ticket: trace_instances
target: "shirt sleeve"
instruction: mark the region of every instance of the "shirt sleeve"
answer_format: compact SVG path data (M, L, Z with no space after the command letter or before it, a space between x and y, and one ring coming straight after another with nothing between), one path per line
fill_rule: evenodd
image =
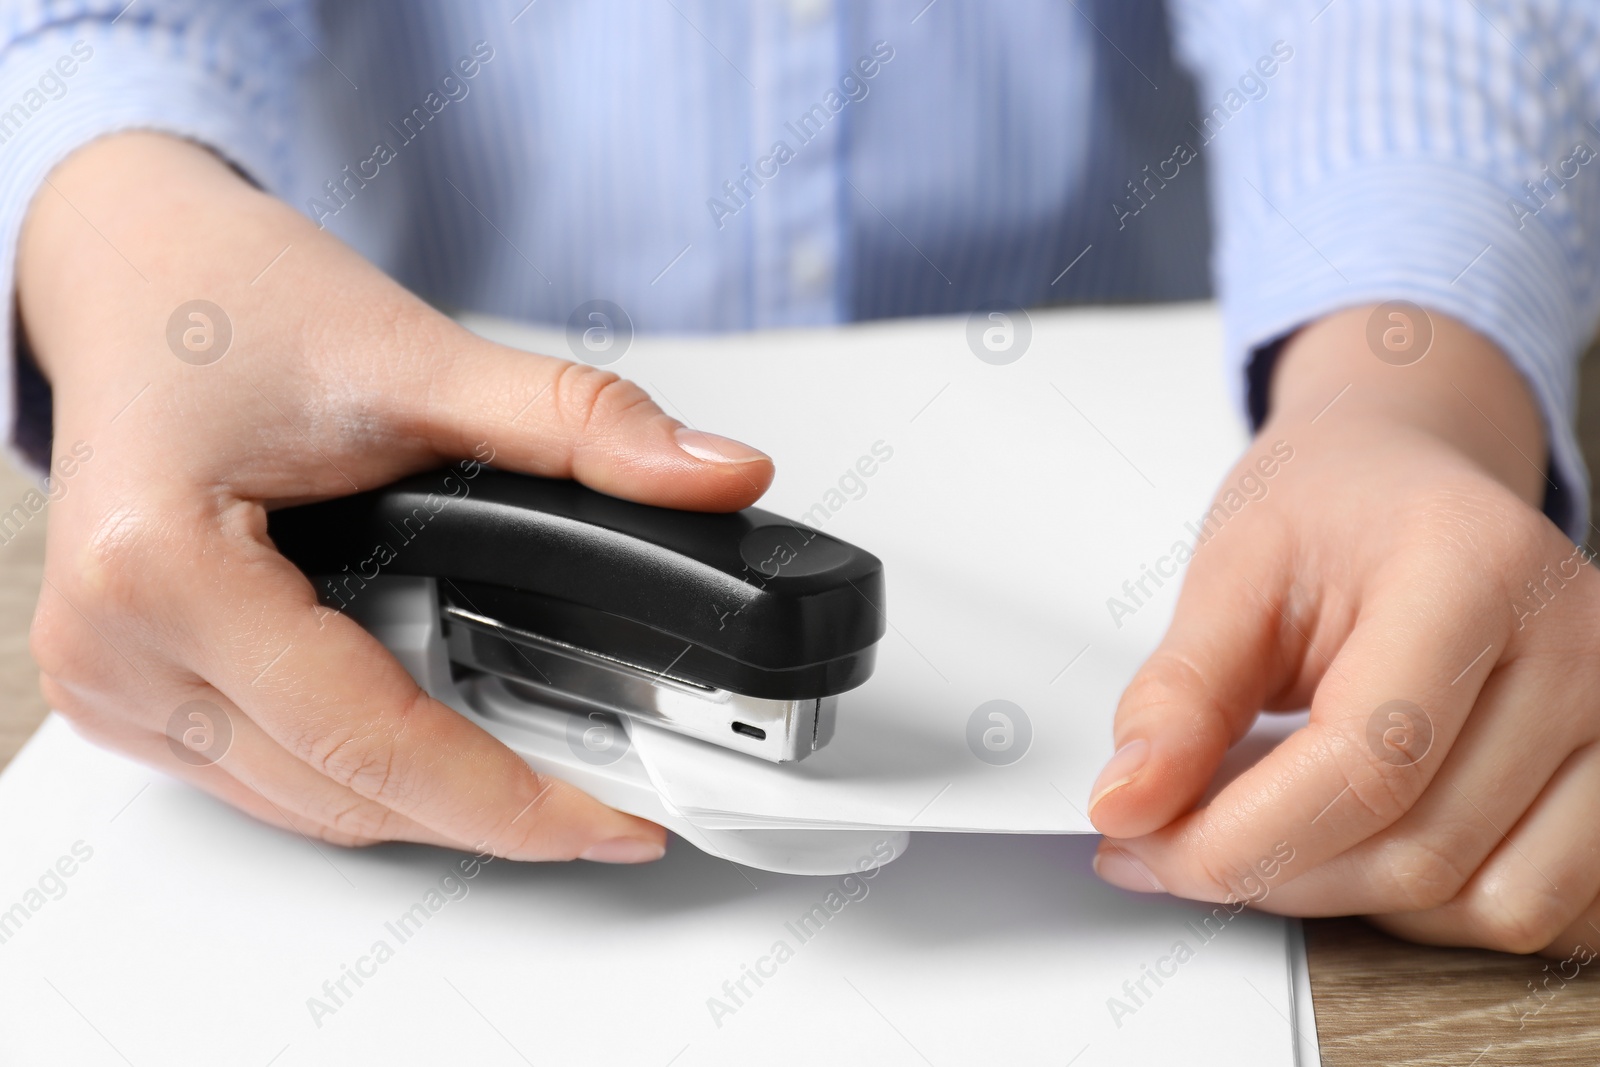
M1237 395L1257 423L1264 416L1266 384L1279 343L1298 327L1341 308L1400 299L1454 317L1494 341L1525 377L1545 419L1551 451L1546 514L1580 542L1589 527L1587 474L1574 431L1577 364L1596 327L1600 235L1600 129L1587 122L1600 95L1600 4L1571 0L1170 0L1180 57L1198 76L1201 105L1193 145L1208 161L1218 236L1213 264Z
M287 188L296 71L314 46L315 19L308 0L81 0L74 2L23 0L0 13L0 288L14 305L17 242L24 217L35 195L60 195L44 188L50 169L80 146L111 132L139 128L168 132L207 145L265 189ZM15 459L39 472L48 468L50 437L49 390L24 349L15 314L0 316L0 352L6 353L8 373L0 374L0 434Z

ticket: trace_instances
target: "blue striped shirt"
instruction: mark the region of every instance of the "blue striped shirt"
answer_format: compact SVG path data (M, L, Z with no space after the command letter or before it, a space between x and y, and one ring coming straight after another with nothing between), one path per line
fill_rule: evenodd
M640 331L730 330L967 311L988 304L1220 298L1237 394L1258 415L1274 345L1300 325L1354 304L1403 298L1458 318L1498 343L1527 378L1549 424L1555 482L1546 509L1574 535L1586 528L1587 479L1572 430L1576 360L1596 327L1600 247L1600 126L1600 5L1554 0L979 0L648 0L481 0L451 4L418 0L13 0L0 15L0 282L9 289L20 220L50 167L88 139L129 126L167 130L205 143L440 305L559 324L592 299L618 304ZM22 360L0 400L0 432L35 457L48 432L37 374Z

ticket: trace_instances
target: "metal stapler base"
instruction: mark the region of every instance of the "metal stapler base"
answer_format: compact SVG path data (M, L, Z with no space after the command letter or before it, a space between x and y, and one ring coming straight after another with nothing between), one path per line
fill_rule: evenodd
M869 870L903 853L909 841L909 832L859 829L706 829L671 808L655 787L635 746L626 745L621 755L611 759L586 745L586 732L592 728L581 709L540 702L536 691L491 674L453 669L442 624L438 592L433 578L381 576L368 582L345 612L380 640L431 696L461 713L519 754L534 770L565 780L614 808L656 822L709 853L755 868L797 875L835 875ZM655 728L621 715L612 727L630 732Z

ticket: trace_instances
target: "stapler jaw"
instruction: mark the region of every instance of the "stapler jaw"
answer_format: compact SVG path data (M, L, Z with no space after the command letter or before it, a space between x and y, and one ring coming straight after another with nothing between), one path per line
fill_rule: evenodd
M593 709L653 722L663 727L775 762L799 761L832 738L837 695L791 699L749 696L583 648L511 626L454 604L442 607L449 656L457 666L507 678L507 689L530 700L585 713Z
M538 771L567 781L612 807L661 824L708 853L758 869L796 875L839 875L870 870L904 854L910 838L909 832L844 828L709 828L697 824L663 798L631 739L637 731L668 728L647 718L633 718L541 699L519 683L492 673L462 669L452 661L436 579L380 575L347 612L385 645L426 691L502 741Z

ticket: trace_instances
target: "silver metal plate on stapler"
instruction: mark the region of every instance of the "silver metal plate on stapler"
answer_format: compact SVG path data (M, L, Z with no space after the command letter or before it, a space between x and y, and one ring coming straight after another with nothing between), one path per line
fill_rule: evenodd
M505 678L535 702L580 712L597 709L637 719L774 762L796 761L825 745L832 735L838 698L834 696L796 700L758 698L711 687L507 625L455 606L445 606L441 612L448 629L447 648L452 663Z

